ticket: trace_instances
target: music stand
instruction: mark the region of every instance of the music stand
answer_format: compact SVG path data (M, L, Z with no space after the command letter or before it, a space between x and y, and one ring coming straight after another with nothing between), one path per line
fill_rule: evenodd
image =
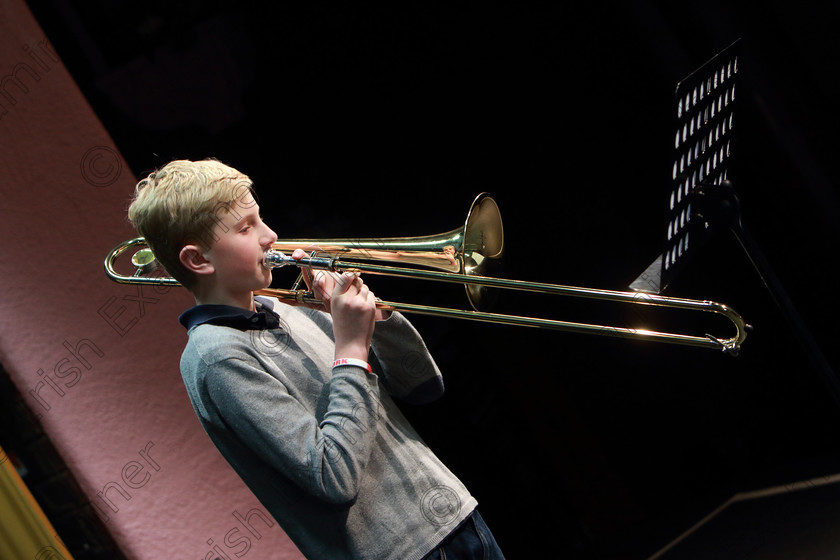
M728 171L732 150L738 57L741 42L739 38L676 85L674 100L674 135L671 176L663 235L663 253L629 286L634 291L660 293L665 289L699 247L703 245L713 232L715 221L700 211L704 206L703 196L714 186L720 188L728 178Z
M675 96L675 113L676 120L670 190L665 222L665 239L663 253L629 286L634 291L659 293L665 289L699 247L721 229L727 229L732 233L787 323L797 341L837 405L840 406L840 380L814 339L760 247L741 220L739 198L728 176L728 169L732 154L734 131L734 115L740 43L738 39L678 84Z
M836 405L840 406L840 379L826 359L758 244L744 224L740 212L740 202L728 173L733 147L736 84L740 38L680 82L676 88L674 113L676 118L670 189L666 215L663 252L631 285L631 290L659 293L674 279L692 255L719 230L728 229L733 235L775 303L795 338ZM797 532L806 533L813 553L829 550L826 557L837 550L837 539L829 522L824 522L825 536L815 540L812 528L802 531L803 516L816 509L820 513L813 518L821 521L840 495L840 475L832 475L787 486L737 494L695 526L649 559L684 558L707 558L709 549L717 557L743 557L743 551L736 547L745 544L754 552L755 540L744 539L743 535L757 527L770 527L767 550L793 550L804 541ZM700 533L718 533L706 551ZM836 519L840 509L836 508L830 521Z

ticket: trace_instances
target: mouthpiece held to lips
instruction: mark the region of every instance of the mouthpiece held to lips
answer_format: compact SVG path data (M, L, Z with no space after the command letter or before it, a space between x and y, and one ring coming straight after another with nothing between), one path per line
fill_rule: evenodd
M263 266L268 269L272 269L292 265L304 268L309 268L319 270L325 270L334 271L335 257L305 257L298 260L279 251L273 250L267 251L263 260Z

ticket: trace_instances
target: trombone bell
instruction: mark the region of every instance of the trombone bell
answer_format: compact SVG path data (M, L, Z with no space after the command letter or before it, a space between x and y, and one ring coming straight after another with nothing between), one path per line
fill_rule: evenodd
M272 250L290 254L296 249L301 249L309 253L313 251L344 261L356 260L398 263L402 265L414 265L455 275L476 276L491 276L502 256L504 248L504 233L500 211L494 199L486 192L476 197L472 203L463 226L441 234L411 237L357 239L279 240L272 245ZM472 309L479 310L487 307L488 287L480 284L470 283L464 285Z

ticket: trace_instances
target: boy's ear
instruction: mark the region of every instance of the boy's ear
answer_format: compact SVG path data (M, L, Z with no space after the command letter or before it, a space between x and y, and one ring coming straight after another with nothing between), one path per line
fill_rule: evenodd
M213 265L210 261L206 259L200 247L193 244L183 246L179 254L179 259L182 265L193 273L201 275L212 274L215 270Z

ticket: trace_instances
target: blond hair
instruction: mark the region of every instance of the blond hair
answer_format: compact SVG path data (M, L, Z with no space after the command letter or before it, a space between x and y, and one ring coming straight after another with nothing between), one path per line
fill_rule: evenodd
M128 210L128 218L146 242L165 271L187 288L192 288L196 280L195 275L182 265L180 258L181 249L187 244L195 244L204 249L210 249L216 237L215 228L220 225L226 232L227 226L221 221L228 213L232 213L234 221L239 219L237 208L244 209L254 205L252 182L248 176L216 160L210 159L200 161L176 160L155 171L137 184L132 202Z

